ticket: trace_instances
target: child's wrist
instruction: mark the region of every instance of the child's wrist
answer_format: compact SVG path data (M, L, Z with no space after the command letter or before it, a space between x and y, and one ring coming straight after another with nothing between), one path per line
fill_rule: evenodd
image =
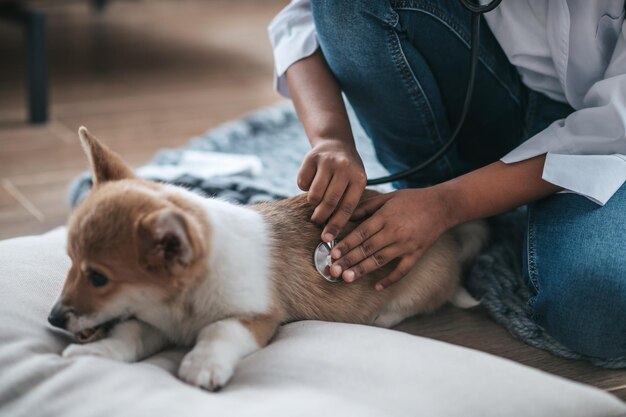
M459 187L458 181L448 181L434 186L432 187L436 189L441 202L441 207L443 211L443 218L446 224L446 230L471 220L468 216L467 209L467 204L462 187Z

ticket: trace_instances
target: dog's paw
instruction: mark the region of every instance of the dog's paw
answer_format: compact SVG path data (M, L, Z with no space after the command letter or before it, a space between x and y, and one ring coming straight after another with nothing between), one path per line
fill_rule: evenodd
M234 366L224 361L221 361L213 355L206 352L191 350L183 359L180 366L178 374L180 379L189 384L211 391L218 391L226 384L233 374L234 370Z
M80 344L70 344L62 351L62 356L68 358L84 356L94 356L123 361L125 358L114 347L104 343L94 342L96 343Z

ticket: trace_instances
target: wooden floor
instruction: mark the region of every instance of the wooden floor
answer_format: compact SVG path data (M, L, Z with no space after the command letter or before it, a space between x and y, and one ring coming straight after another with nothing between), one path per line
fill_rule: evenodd
M20 29L0 21L0 179L0 238L42 232L65 222L68 210L66 189L70 180L87 167L75 133L82 123L118 151L133 165L138 166L148 161L158 148L181 146L191 138L219 123L280 100L272 88L272 56L265 27L284 2L258 0L240 1L113 1L110 8L100 14L92 13L85 1L68 1L40 2L41 9L48 11L51 78L51 122L44 126L32 127L24 123L26 116L25 108L23 39Z
M134 166L144 164L160 148L181 146L191 138L220 123L280 100L272 89L272 58L266 34L267 23L286 1L261 0L135 1L116 1L102 14L93 13L81 0L33 2L48 13L51 73L51 121L37 128L26 124L23 76L23 40L19 29L0 22L0 238L39 233L64 223L68 214L67 187L72 178L87 168L76 135L77 127L84 124L118 151ZM626 399L626 372L599 369L584 363L560 359L516 341L481 310L462 311L449 307L432 316L415 318L399 325L397 329L489 352L572 379L600 387Z

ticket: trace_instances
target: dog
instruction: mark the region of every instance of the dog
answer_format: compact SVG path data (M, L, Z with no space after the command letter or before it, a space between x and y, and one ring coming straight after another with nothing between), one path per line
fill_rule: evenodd
M92 170L93 190L69 217L67 251L72 263L61 293L48 318L50 323L73 334L76 340L61 352L64 357L93 355L129 362L137 361L172 345L191 348L180 364L178 375L186 383L212 391L218 390L229 381L239 360L268 344L282 323L312 319L390 327L415 314L431 312L449 300L459 290L462 272L476 257L487 238L487 229L482 222L469 223L451 230L440 237L402 280L384 291L376 291L372 285L391 271L394 265L388 265L352 283L326 281L315 269L312 256L321 232L320 227L310 221L313 209L308 203L305 195L251 206L243 206L201 196L184 188L138 179L121 159L81 126L79 136ZM356 223L349 223L343 235L354 229ZM366 190L365 198L375 195L374 191Z

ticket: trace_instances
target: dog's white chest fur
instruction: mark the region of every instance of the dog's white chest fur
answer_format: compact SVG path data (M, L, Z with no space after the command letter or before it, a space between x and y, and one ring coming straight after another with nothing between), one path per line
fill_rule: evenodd
M211 253L208 262L211 275L197 295L200 303L211 301L219 311L236 314L245 313L260 313L267 312L270 302L270 287L269 282L271 247L270 232L259 213L251 209L212 199L202 199L213 230Z
M204 208L212 230L208 259L206 259L209 274L179 300L166 308L162 304L155 305L137 300L137 306L144 306L137 313L137 317L159 329L174 342L187 345L193 344L198 332L208 324L229 317L263 314L269 310L271 302L270 277L270 233L261 215L254 210L215 199L207 199L181 189L172 187L170 191L174 191Z

